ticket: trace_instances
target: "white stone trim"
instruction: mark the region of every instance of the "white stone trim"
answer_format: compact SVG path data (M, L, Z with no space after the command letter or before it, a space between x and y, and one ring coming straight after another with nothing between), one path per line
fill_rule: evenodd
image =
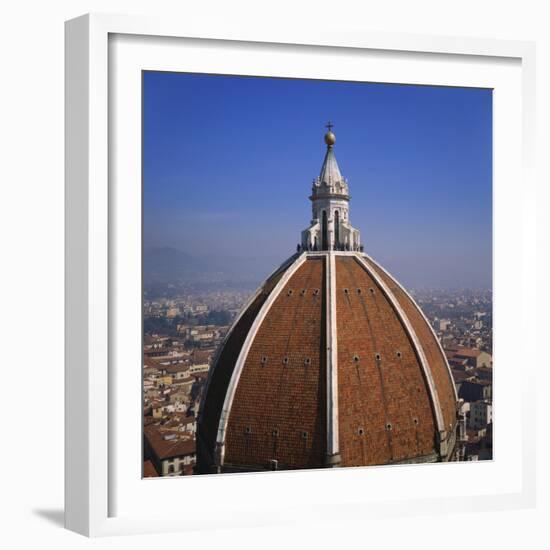
M376 282L391 303L405 329L412 341L419 359L427 381L436 417L438 430L440 434L445 431L445 426L438 394L428 362L421 344L407 316L393 293L382 279L368 264L363 257L357 254L356 259Z
M458 396L452 373L445 354L440 341L424 313L413 298L407 291L387 270L365 253L362 253L365 257L382 271L389 277L390 277L412 302L423 318L428 325L436 341L445 363L451 383L455 397L455 401L458 401Z
M338 349L337 345L336 292L336 275L335 254L329 251L326 255L326 372L327 394L327 459L333 457L339 453L338 400L338 364L337 353Z
M226 394L219 422L216 442L218 449L216 453L219 461L219 466L223 465L225 449L225 436L231 409L234 398L240 377L242 373L249 351L259 329L274 302L286 284L302 264L306 261L307 255L303 253L296 258L294 262L287 270L275 286L265 302L262 306L251 327L244 342L236 362Z
M213 374L222 350L237 324L240 320L245 312L259 295L263 289L267 281L274 276L281 270L288 266L295 258L295 254L285 260L277 269L275 269L249 297L245 302L234 320L220 345L218 347L213 361L209 370L205 389L203 395L206 396L208 391ZM197 420L201 423L203 412L203 408L201 405Z

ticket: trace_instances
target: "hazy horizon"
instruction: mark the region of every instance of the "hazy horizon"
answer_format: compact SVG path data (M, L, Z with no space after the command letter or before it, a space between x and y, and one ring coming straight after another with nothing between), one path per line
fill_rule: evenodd
M311 214L309 197L312 179L318 175L325 151L323 136L326 118L334 121L337 140L335 151L341 171L350 184L350 221L361 233L365 250L408 288L492 288L492 99L491 90L180 74L178 73L144 73L144 119L143 123L144 249L173 248L192 258L204 260L208 269L226 268L233 278L258 282L295 251L302 230L309 225Z

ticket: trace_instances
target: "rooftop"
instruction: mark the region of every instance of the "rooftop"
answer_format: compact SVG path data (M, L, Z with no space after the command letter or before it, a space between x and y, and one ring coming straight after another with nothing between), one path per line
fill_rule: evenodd
M166 439L165 435L170 437L175 434L162 432L157 425L144 426L144 437L148 442L156 456L161 460L191 455L195 455L195 441L192 439L184 439L176 437L172 439Z
M144 462L143 467L143 477L158 477L159 475L155 468L153 464L150 460L148 460Z

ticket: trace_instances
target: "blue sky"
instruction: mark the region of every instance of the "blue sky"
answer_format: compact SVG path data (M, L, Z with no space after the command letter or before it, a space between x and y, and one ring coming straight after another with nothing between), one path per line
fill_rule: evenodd
M302 229L307 228L311 216L309 195L313 178L319 173L325 151L323 139L327 119L333 121L337 140L335 152L342 173L349 181L351 197L350 220L361 232L366 251L391 271L405 286L417 288L489 288L491 284L492 226L492 90L438 87L149 72L143 79L144 247L170 246L196 256L214 254L253 270L252 280L266 275L280 262L294 252Z

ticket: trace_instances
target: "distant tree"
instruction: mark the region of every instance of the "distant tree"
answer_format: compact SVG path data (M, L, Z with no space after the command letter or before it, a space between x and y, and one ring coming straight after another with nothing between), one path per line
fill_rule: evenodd
M213 310L205 314L198 317L200 324L208 325L212 325L223 326L230 324L231 320L231 316L230 312L224 310L218 311Z

